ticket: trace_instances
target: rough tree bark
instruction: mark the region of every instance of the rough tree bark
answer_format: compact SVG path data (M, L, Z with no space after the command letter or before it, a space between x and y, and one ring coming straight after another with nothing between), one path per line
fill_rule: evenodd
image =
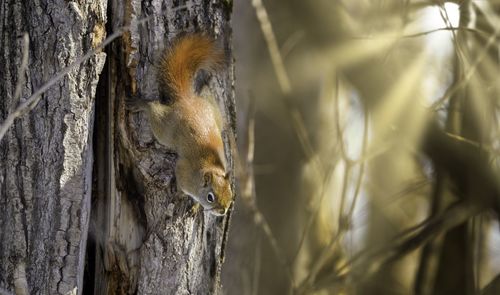
M111 1L109 11L107 1L47 1L23 2L11 0L0 0L0 37L1 43L0 66L0 123L18 103L14 96L21 59L22 46L19 36L28 31L30 43L28 69L21 99L26 98L59 71L102 42L107 31L114 32L121 26L128 25L133 29L107 49L105 72L100 76L106 54L99 53L88 61L76 67L63 79L43 95L43 99L32 112L17 120L0 143L0 293L33 294L120 294L128 293L147 294L200 294L217 293L220 289L220 276L229 217L218 218L190 211L193 203L176 192L174 174L175 156L155 143L144 117L127 113L123 107L124 96L136 93L147 99L156 97L155 61L168 42L180 32L202 31L216 36L228 54L228 66L213 78L211 84L228 124L224 134L228 163L232 166L229 143L234 127L233 77L229 43L231 31L229 24L231 1L211 1L195 0L182 3L170 0L136 1ZM137 20L152 15L147 23L138 24ZM94 104L95 100L96 123L94 129ZM111 20L105 29L106 17Z
M229 44L231 31L229 21L231 7L229 2L196 0L184 3L168 0L147 1L110 1L112 32L121 26L130 25L132 29L110 49L102 100L98 107L102 112L98 122L103 128L97 136L97 157L103 159L96 161L97 181L95 199L95 229L96 245L95 258L95 275L94 294L132 293L145 294L211 294L220 292L220 272L223 259L229 216L217 218L202 212L192 213L193 201L177 192L174 173L176 155L157 144L153 137L144 114L131 114L124 109L124 98L128 95L139 95L143 99L158 99L156 74L159 58L164 48L180 33L203 32L214 36L225 50L228 57L227 67L213 77L210 85L219 103L227 125L224 135L228 162L232 168L229 140L234 129L234 105L232 84L233 78ZM138 24L139 20L152 17L146 24Z
M0 290L22 294L56 294L81 293L84 264L90 211L91 190L93 109L96 86L105 58L104 53L99 53L88 61L76 67L64 78L44 94L42 100L32 112L16 120L0 143ZM21 62L22 36L25 31L29 34L29 59L25 82L22 86L21 100L25 99L63 68L100 43L105 36L106 1L85 0L76 2L57 0L22 1L12 0L1 0L0 5L0 49L0 123L18 103L14 96Z

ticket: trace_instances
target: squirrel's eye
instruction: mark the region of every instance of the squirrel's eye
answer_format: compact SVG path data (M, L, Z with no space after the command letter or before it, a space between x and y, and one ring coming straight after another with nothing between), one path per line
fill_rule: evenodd
M209 203L213 203L215 201L215 197L213 193L211 192L209 192L207 196L207 200Z

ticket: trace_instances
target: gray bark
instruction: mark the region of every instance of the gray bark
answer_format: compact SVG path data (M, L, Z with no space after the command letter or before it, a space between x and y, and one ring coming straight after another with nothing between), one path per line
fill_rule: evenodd
M108 92L103 99L106 103L100 105L104 117L98 120L103 126L96 153L103 160L98 160L96 197L95 234L97 239L94 293L99 294L131 293L146 294L211 294L220 292L220 272L224 257L224 248L227 235L229 216L217 218L201 211L192 213L193 201L176 190L174 171L176 156L158 144L153 137L148 123L144 114L131 114L124 109L124 98L128 95L139 95L143 99L158 99L157 70L158 60L163 50L179 33L202 32L215 36L228 55L227 67L213 76L210 86L218 101L227 125L224 135L228 163L233 167L230 155L229 138L234 128L234 110L232 62L229 58L230 50L229 2L196 0L186 2L153 0L149 1L112 1L111 10L113 29L125 25L131 25L131 31L123 36L111 49L107 76ZM150 16L154 16L147 24L137 25L137 21Z
M81 294L90 209L92 159L92 134L94 97L98 78L106 56L101 52L88 61L76 67L62 80L44 94L42 100L33 111L17 120L0 143L0 288L18 294ZM25 31L30 35L29 62L21 99L25 99L59 71L101 42L104 37L106 2L86 0L77 2L40 0L32 1L2 0L0 4L0 52L0 121L4 120L8 114L18 103L14 97L21 57L22 45L20 37Z
M112 31L126 24L133 28L108 50L108 62L98 87L97 82L104 64L105 54L100 53L78 67L46 93L37 107L14 124L0 143L0 291L21 294L81 294L85 286L85 293L112 294L218 293L220 289L220 272L223 261L229 216L218 218L199 212L191 212L193 202L176 191L174 172L176 156L155 143L144 117L128 114L123 107L123 98L133 92L152 99L157 96L155 63L163 48L180 32L202 31L215 35L230 57L230 1L198 1L179 4L174 1L114 1L111 12ZM18 103L14 97L21 57L21 37L26 30L30 37L29 65L21 99L25 99L60 70L100 43L105 37L106 1L37 1L29 4L8 0L1 0L0 5L0 26L1 54L0 117L2 121ZM232 168L229 143L235 125L232 62L228 61L227 67L213 78L211 84L228 125L224 133L228 162ZM92 200L91 244L86 248ZM134 22L150 15L156 15L148 23L139 25ZM94 104L97 87L97 122L94 130ZM87 282L83 282L85 268Z

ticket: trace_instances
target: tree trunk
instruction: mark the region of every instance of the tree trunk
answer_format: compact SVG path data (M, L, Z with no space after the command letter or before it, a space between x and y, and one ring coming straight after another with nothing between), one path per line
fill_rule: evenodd
M109 49L108 64L103 79L103 96L97 108L102 111L98 120L101 128L97 130L96 151L97 157L96 166L95 233L96 241L95 258L95 270L89 269L89 273L95 272L94 294L136 293L141 294L157 294L165 292L175 294L199 294L220 293L220 271L223 260L229 217L214 217L206 213L192 211L193 202L176 190L174 171L176 156L155 142L144 114L131 114L124 109L124 98L129 95L139 95L143 99L158 99L156 74L159 57L170 41L180 33L193 32L203 32L215 36L230 57L230 28L229 24L230 8L225 1L192 1L185 5L178 5L176 1L126 1L114 1L110 2L112 31L121 26L131 26L130 34L126 34ZM229 139L234 127L234 102L232 92L232 62L228 61L227 67L214 76L210 85L219 103L228 128L224 133L228 162L232 168ZM138 21L152 16L149 22L138 26Z
M0 293L9 292L20 294L155 294L218 293L220 289L220 271L223 260L229 217L217 218L202 212L191 212L193 202L176 191L174 171L176 156L155 143L144 116L126 113L123 103L125 97L134 93L149 98L156 98L156 62L162 51L178 33L199 31L214 35L230 57L230 1L193 1L180 5L175 1L111 1L107 10L107 1L37 1L29 4L10 0L2 0L0 7L2 53L0 57L2 84L0 88L0 113L1 123L18 103L14 94L21 62L22 42L18 39L26 30L30 38L28 70L21 100L27 97L62 69L101 43L107 32L114 33L123 26L130 26L119 41L81 65L77 66L55 86L45 92L42 100L32 112L17 120L0 143ZM210 85L215 93L227 123L224 133L228 163L232 167L229 142L235 123L232 62L228 61L226 68L215 75ZM98 83L106 55L107 61ZM136 22L149 16L148 22Z
M44 93L41 101L32 112L16 120L0 143L0 288L19 294L81 294L82 284L90 210L92 176L92 136L94 109L94 97L99 74L104 63L105 55L100 53L78 66L54 86ZM45 0L33 1L2 0L0 4L0 38L1 42L0 67L0 111L1 123L19 102L14 94L19 75L23 43L21 37L25 31L29 34L29 62L22 89L21 102L57 73L102 41L104 37L106 1L87 1L69 2L60 0L50 1Z

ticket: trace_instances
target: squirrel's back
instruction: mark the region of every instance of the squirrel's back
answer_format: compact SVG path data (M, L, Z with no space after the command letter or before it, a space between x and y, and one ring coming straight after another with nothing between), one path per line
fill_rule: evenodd
M191 34L178 38L164 53L160 64L159 81L161 91L172 99L177 100L190 95L194 92L193 82L196 74L199 70L204 70L211 72L218 68L223 63L223 55L221 49L217 46L212 38L201 34Z

